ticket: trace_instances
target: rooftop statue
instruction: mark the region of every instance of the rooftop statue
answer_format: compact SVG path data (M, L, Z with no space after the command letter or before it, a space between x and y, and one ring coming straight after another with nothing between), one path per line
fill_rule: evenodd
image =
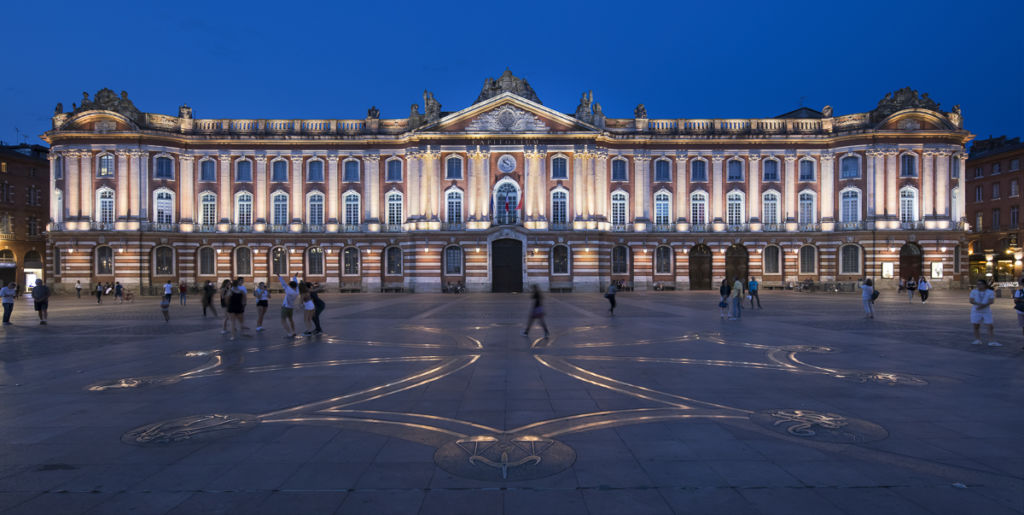
M894 113L904 109L917 108L930 110L940 112L940 107L938 103L931 99L927 93L919 96L917 91L909 87L905 87L892 93L887 93L883 99L879 101L878 106L871 113L871 117L873 121L878 121Z
M380 110L375 106L370 106L372 107L368 109L367 116L368 119L379 119L380 117Z
M637 105L637 106L634 110L634 118L639 119L647 119L648 117L647 111L643 103Z
M120 97L112 90L108 88L103 88L97 92L93 100L90 100L88 92L83 92L82 104L74 108L75 113L82 111L93 110L104 110L118 112L130 118L137 119L141 116L141 112L134 106L133 102L129 99L126 91L121 91Z
M440 119L441 105L435 98L433 93L425 90L423 95L425 107L425 118L428 123L437 121Z
M507 67L505 71L498 79L489 78L485 79L481 92L474 104L481 102L499 95L508 92L540 104L541 102L532 88L526 80L515 77Z
M828 105L824 106L821 112L822 112L823 117L828 118L834 117L833 116L833 109L831 105Z
M578 120L591 123L593 119L593 114L591 106L593 102L593 91L583 92L579 103L576 109L574 117Z

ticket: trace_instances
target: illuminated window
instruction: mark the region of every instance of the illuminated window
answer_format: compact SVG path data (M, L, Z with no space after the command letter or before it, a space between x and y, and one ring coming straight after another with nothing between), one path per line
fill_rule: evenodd
M448 223L457 224L462 222L462 194L460 191L452 190L446 194L447 208L446 213L447 217L446 219Z
M113 275L113 253L111 247L107 246L101 246L96 248L95 255L95 271L96 275Z
M840 210L841 222L858 222L860 219L860 194L859 190L852 190L844 190L841 194L841 208Z
M360 210L360 197L358 193L352 192L344 194L344 223L347 225L358 225L361 223Z
M351 247L344 249L343 256L343 275L359 275L359 266L360 254L358 248Z
M457 246L450 246L445 249L444 255L445 275L462 275L463 263L463 252L461 248Z
M246 192L236 195L236 224L243 226L247 226L252 225L252 218L253 198L252 194Z
M307 203L307 223L312 226L320 226L324 224L324 195L320 193L313 193L308 196Z
M98 199L97 208L98 206L97 217L97 222L110 223L114 222L114 191L108 188L104 188L99 190L97 195Z
M730 192L727 196L726 202L727 212L727 225L740 225L744 223L744 195L740 192Z
M155 197L155 219L156 223L167 224L172 223L174 218L173 213L174 209L173 202L173 195L169 190L157 191Z
M765 192L762 197L762 223L772 225L779 224L779 194L775 192Z
M283 192L277 192L272 197L272 213L271 224L280 226L289 224L288 207L288 194Z
M703 225L707 223L707 195L702 192L696 192L691 195L690 201L691 205L691 223L697 225Z
M97 177L114 177L114 156L109 154L104 154L99 157L98 161L97 174L96 172Z
M201 193L200 202L201 224L204 225L213 225L217 223L217 217L216 194L209 192Z
M403 224L403 197L401 193L397 192L388 193L387 200L387 211L388 219L387 223L391 225Z
M899 191L900 203L900 218L901 222L915 222L918 218L918 197L917 190L911 187L907 187Z
M551 260L551 273L559 275L568 274L569 272L569 254L568 247L564 245L558 245L552 248L550 260Z
M617 192L612 194L611 200L612 202L612 225L622 225L626 224L626 211L627 197L625 193Z
M565 191L558 190L551 193L551 222L554 224L563 224L567 223L567 195Z
M659 246L655 252L655 273L660 274L668 274L672 273L672 252L670 247L666 246Z
M272 274L275 275L288 276L288 254L285 248L281 247L275 247L271 252L271 262Z
M623 246L615 246L612 251L612 274L617 274L619 275L628 273L629 259L629 251L627 247Z
M658 225L665 225L670 223L670 195L666 192L660 192L655 195L654 201L655 205L655 219L654 223Z
M307 273L310 275L319 276L324 274L324 252L322 248L316 247L308 250L307 255Z

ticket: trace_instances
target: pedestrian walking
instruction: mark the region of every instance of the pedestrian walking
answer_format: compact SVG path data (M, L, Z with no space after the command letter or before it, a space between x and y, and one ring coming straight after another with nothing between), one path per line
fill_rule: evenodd
M231 323L231 315L228 310L228 302L230 295L230 291L232 287L232 279L226 279L222 281L219 291L220 303L224 311L224 318L222 324L222 334L228 334L229 330L229 326Z
M167 299L169 302L173 293L173 286L171 280L167 280L167 281L164 285L164 295Z
M76 281L76 285L75 286L77 298L80 299L81 297L82 286L80 281Z
M104 290L104 287L102 283L98 283L96 289L95 294L97 299L97 303L100 304L101 303Z
M731 298L731 307L730 320L737 320L741 318L743 294L743 283L738 276L733 282L730 294Z
M15 299L17 295L17 287L16 283L12 282L0 289L0 302L2 302L3 310L3 325L5 326L14 325L9 321L13 310Z
M609 314L613 316L616 305L617 281L611 281L604 295L609 301L610 305Z
M921 301L922 304L927 302L928 297L930 292L931 286L926 277L922 276L919 280L917 286Z
M747 288L750 304L751 309L754 309L754 304L756 299L758 309L762 309L759 297L759 283L753 276L748 283Z
M124 289L119 281L115 282L114 289L114 296L116 301L121 305L124 301Z
M165 322L169 322L169 313L170 299L167 295L161 298L160 306L161 312Z
M528 336L529 332L535 320L537 320L543 329L545 338L549 337L549 331L545 321L545 315L542 303L542 298L539 287L533 284L532 291L533 307L530 314L526 328L521 335Z
M917 290L918 284L916 280L912 277L907 280L906 287L905 285L908 295L908 302L912 302L914 298L915 292Z
M204 285L202 298L203 316L206 317L208 308L212 312L214 317L218 316L216 309L213 303L213 299L217 292L217 289L211 281L207 280Z
M45 285L41 279L36 279L36 283L32 290L32 295L34 302L34 308L38 315L40 321L40 325L47 325L47 320L48 300L50 296L50 289Z
M268 309L270 297L270 293L264 282L260 282L254 291L254 295L257 300L257 324L256 331L258 332L263 331L263 323L264 317Z
M310 289L311 283L302 280L299 284L299 293L303 309L304 333L305 336L312 336L312 319L315 312L315 306L310 293Z
M865 278L859 287L862 291L862 303L865 314L865 318L874 319L874 312L873 307L874 301L877 297L877 293L873 286L873 281L869 278Z
M179 291L179 302L181 306L186 306L187 287L185 282L181 282L178 287Z
M243 301L243 311L238 317L240 321L241 325L241 331L243 335L245 335L245 331L249 329L244 323L244 308L247 307L248 297L248 291L244 284L244 279L241 277L236 277L236 283L237 283L236 287L242 292L243 296L242 303Z
M320 334L323 332L321 327L320 316L326 307L325 302L320 298L319 293L323 292L323 287L318 283L314 283L310 289L310 296L313 302L314 308L314 312L312 318L314 325L315 325L314 334Z
M988 340L988 345L992 347L999 347L1002 345L994 340L993 316L991 310L991 306L994 302L995 298L995 294L993 290L989 288L987 282L982 279L978 279L976 288L971 291L969 295L969 299L972 306L971 315L975 340L972 343L972 345L981 345L980 326L987 326Z
M230 283L227 304L227 314L231 327L231 333L230 340L234 340L239 332L241 332L244 328L243 316L246 303L246 291L240 280L236 279Z
M295 303L297 302L299 297L297 276L289 282L285 282L284 278L279 275L277 277L284 291L284 295L282 300L281 317L282 326L286 333L286 338L295 338L296 332L293 317Z
M1018 326L1022 329L1022 333L1024 333L1024 275L1018 279L1018 289L1013 293L1014 308L1017 316Z
M719 304L720 312L720 318L726 318L728 314L728 300L730 297L731 291L731 287L729 284L727 279L723 279L720 286L720 300Z

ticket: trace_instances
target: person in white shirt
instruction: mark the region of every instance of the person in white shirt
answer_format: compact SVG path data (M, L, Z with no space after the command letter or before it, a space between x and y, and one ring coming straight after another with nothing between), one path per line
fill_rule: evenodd
M873 305L873 295L874 291L872 279L866 278L860 286L862 293L862 302L865 313L865 318L874 318Z
M270 294L264 282L260 282L254 291L254 295L257 300L257 318L258 316L256 331L263 331L263 320L269 305Z
M927 302L931 286L926 277L922 276L918 282L918 290L921 300L922 304Z
M17 287L16 283L12 282L0 290L0 300L2 300L3 310L3 325L5 326L14 325L9 321L13 310L15 299L17 295Z
M994 340L993 318L990 306L994 303L995 295L994 291L989 288L985 280L979 278L976 288L971 291L969 295L969 299L972 306L971 315L975 340L972 343L972 345L981 345L980 328L981 325L986 325L989 339L988 345L994 347L998 347L1002 345Z
M279 275L277 277L284 291L284 295L282 303L281 314L282 325L286 333L286 338L294 338L296 334L295 326L293 318L293 312L299 296L297 275L290 282L286 283L284 278Z
M170 280L169 280L165 283L164 288L164 295L169 302L173 293L173 286Z

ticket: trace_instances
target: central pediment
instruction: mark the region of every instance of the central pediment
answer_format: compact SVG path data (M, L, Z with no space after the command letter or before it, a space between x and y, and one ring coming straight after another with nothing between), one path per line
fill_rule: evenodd
M510 92L506 92L444 117L436 122L419 128L417 131L475 133L547 133L558 132L601 132L598 128Z

